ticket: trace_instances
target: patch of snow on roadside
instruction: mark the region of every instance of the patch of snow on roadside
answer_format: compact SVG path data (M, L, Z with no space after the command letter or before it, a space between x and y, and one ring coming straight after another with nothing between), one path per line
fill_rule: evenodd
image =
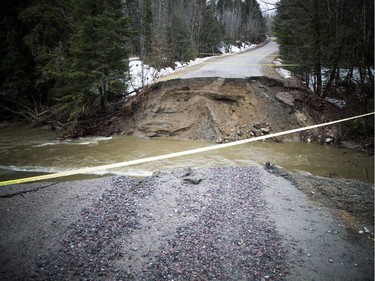
M137 57L134 57L129 59L129 73L130 77L129 84L127 91L129 93L133 92L137 89L142 88L142 87L151 83L155 80L158 75L158 71L156 69L145 64Z
M158 70L142 62L139 57L133 57L129 59L129 74L130 78L128 87L126 92L131 94L127 96L134 96L136 90L148 85L152 83L159 78L173 73L187 66L188 64L177 62L175 64L175 70L171 67L162 68Z
M283 68L276 68L276 70L283 78L288 79L292 77L291 75L291 71L287 70ZM282 60L279 58L278 58L272 62L275 63L273 64L280 65L281 67L282 63Z
M351 77L350 81L356 84L360 84L361 80L360 71L358 67L355 67L352 71ZM324 86L326 85L329 79L330 71L332 71L328 68L322 67L321 70L322 78L322 82ZM350 70L344 68L340 68L339 71L339 76L341 80L346 80ZM310 75L309 80L310 89L314 92L314 84L316 83L314 75ZM373 76L375 72L373 68L370 69L370 70ZM368 73L365 78L366 81L368 78Z
M343 109L346 105L346 102L343 100L341 100L333 98L326 97L325 100L333 105L339 109Z
M237 42L237 45L228 45L223 42L216 48L220 51L219 52L223 54L228 53L236 53L247 50L257 47L257 45L256 44L252 44L249 42L241 42L243 43Z
M177 69L184 67L184 65L180 62L175 62L176 68Z
M165 76L170 74L176 71L171 67L166 67L161 69L160 69L158 73L158 77L157 78Z

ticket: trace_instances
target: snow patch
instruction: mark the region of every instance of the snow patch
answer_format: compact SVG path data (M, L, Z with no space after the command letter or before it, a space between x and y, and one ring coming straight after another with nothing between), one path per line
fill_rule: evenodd
M340 109L342 109L346 106L346 102L343 100L341 100L333 98L326 97L325 100L330 103L336 107Z
M218 48L219 52L223 54L228 53L236 53L247 50L257 47L257 45L256 44L252 44L249 42L237 42L237 45L228 44L230 45L228 45L223 42L218 46Z
M352 74L351 79L350 81L356 84L360 84L361 82L361 78L360 71L358 67L357 67L352 70ZM330 71L330 69L328 68L323 67L321 70L322 76L322 81L323 85L326 85L329 79ZM339 71L339 76L340 80L344 80L346 79L348 75L350 70L344 68L340 68ZM313 92L314 88L313 85L316 83L314 75L310 75L309 80L310 88ZM371 68L372 75L374 75L374 68ZM366 79L368 79L368 73L365 78Z
M144 64L138 57L134 57L129 59L129 77L130 75L129 85L127 91L129 93L131 93L138 89L143 87L151 83L156 79L158 78L158 72L155 68L148 66L150 65Z
M283 68L276 68L276 70L279 74L281 76L285 79L293 78L292 77L291 71L287 70ZM278 58L272 62L275 63L273 64L279 65L281 66L283 62L282 61L280 58Z

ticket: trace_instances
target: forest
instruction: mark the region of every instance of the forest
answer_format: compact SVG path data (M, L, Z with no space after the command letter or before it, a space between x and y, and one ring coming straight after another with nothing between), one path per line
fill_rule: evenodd
M312 0L308 1L292 0L280 0L277 4L277 12L273 22L273 30L280 47L280 54L284 61L297 64L300 66L291 70L312 87L315 93L323 98L330 94L334 95L343 87L352 95L356 95L361 103L362 113L373 110L374 96L373 92L374 86L374 0L366 0L351 1L347 0Z
M2 116L19 116L35 124L54 121L66 125L110 109L117 100L123 95L126 88L129 56L139 56L142 60L156 68L173 65L175 61L187 61L198 56L214 53L221 42L232 43L248 41L254 43L264 40L266 25L257 0L218 0L214 1L198 0L33 0L26 1L16 0L14 1L2 1L0 5L1 16L0 49L1 54L0 77L0 111Z
M173 66L176 61L184 62L200 56L213 55L223 44L235 44L239 42L259 43L266 38L268 23L256 0L42 0L9 0L0 2L1 21L0 38L1 49L0 78L0 112L2 119L19 117L37 125L46 122L57 122L65 128L78 121L110 111L126 90L129 79L128 68L129 57L136 56L146 63L158 69L168 66ZM273 19L272 34L280 45L280 55L284 62L299 65L290 69L319 96L337 95L339 90L353 95L360 101L363 113L373 110L374 96L374 4L372 0L351 1L347 0L281 0L277 2Z

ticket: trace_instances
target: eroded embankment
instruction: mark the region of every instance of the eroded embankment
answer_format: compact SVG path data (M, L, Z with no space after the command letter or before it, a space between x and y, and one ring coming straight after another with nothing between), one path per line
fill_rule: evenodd
M280 132L355 116L361 114L358 98L348 96L346 101L347 107L338 109L332 104L312 93L306 86L295 80L291 81L283 81L268 77L230 78L206 78L178 79L158 82L148 87L135 96L119 102L112 111L102 116L79 122L73 129L63 133L61 137L65 139L81 137L85 135L109 135L121 133L138 137L166 137L178 139L186 139L222 142L227 142ZM309 141L322 144L327 143L373 152L373 137L362 135L355 128L354 123L347 122L336 125L307 131L296 134L270 139L274 141ZM366 121L372 122L371 115Z
M318 105L320 109L331 106L314 96L304 87L286 85L282 81L266 77L252 77L245 79L204 78L171 80L157 83L142 91L138 96L134 97L124 104L122 111L123 117L116 128L123 133L140 137L170 137L184 139L200 139L219 142L225 142L248 138L292 129L326 121L317 117L321 117L322 113L315 109ZM323 142L327 139L333 141L340 138L335 129L331 128L305 132L297 135L290 135L275 140L298 141L310 139L312 141Z

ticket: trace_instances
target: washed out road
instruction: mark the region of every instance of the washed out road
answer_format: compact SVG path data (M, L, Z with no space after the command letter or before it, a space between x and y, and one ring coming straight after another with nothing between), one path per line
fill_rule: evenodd
M152 176L139 179L124 177L112 177L70 182L40 183L2 187L0 191L0 280L260 280L285 280L289 281L310 280L374 280L374 268L373 185L352 180L323 178L301 173L290 173L269 163L264 166L211 168L203 169L182 168L167 172L156 172ZM262 75L262 63L277 50L277 44L272 41L262 47L248 52L211 59L210 63L193 69L183 77L245 77Z
M212 60L206 63L200 68L190 72L181 77L182 78L214 77L231 78L242 78L254 76L260 76L264 75L261 70L265 62L266 58L279 51L278 45L275 41L271 40L268 43L261 47L237 54L224 56L224 57Z

